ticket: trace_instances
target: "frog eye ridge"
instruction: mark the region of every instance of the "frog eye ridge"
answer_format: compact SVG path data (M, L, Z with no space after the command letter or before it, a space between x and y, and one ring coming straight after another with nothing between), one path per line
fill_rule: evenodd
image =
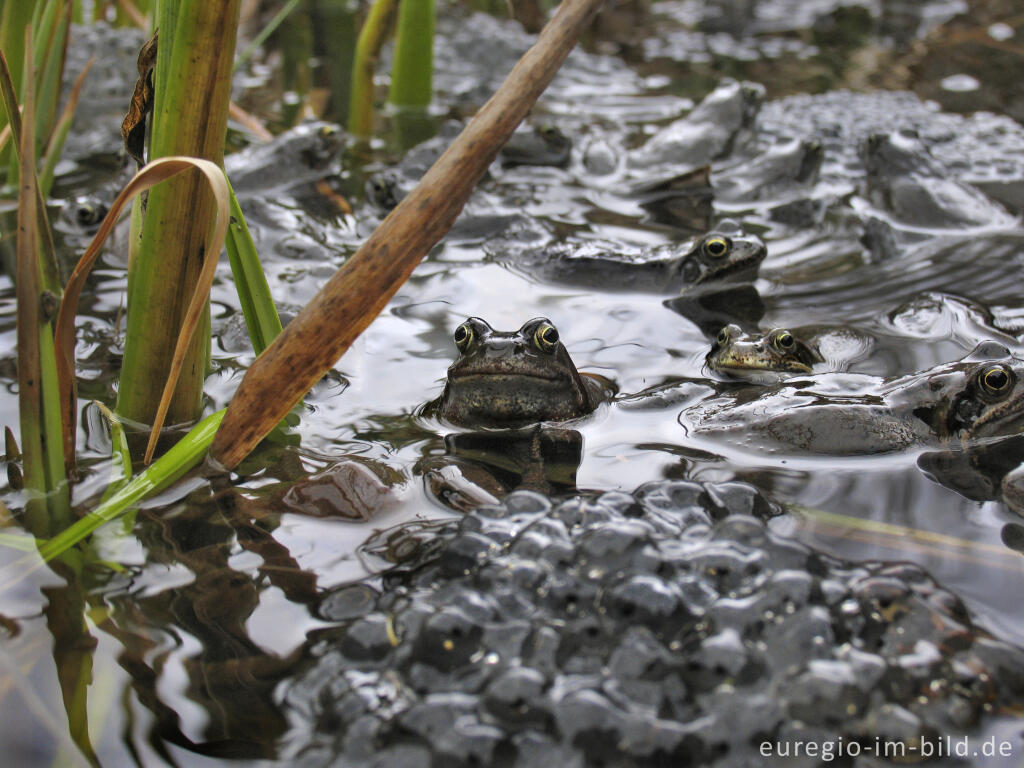
M702 244L702 249L705 255L713 259L720 259L726 256L731 249L730 241L726 238L720 235L713 235L706 238Z
M537 327L534 333L534 343L541 351L549 353L554 351L559 341L559 334L556 328L551 324L547 322L542 322Z
M1001 365L992 365L986 367L981 373L979 379L981 386L986 393L993 395L1001 395L1008 391L1012 384L1013 380L1013 373Z

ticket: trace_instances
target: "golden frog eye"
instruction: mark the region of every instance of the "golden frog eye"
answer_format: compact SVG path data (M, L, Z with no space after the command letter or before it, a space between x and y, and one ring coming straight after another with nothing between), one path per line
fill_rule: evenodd
M716 235L707 238L703 243L702 247L705 254L714 259L720 259L727 255L730 249L730 242L724 237Z
M455 329L453 336L455 343L460 353L465 353L472 342L474 338L474 332L470 323L464 322Z
M1012 373L1002 365L992 365L985 369L980 376L980 381L983 389L988 393L994 395L999 395L1004 393L1010 388L1012 381Z
M542 323L537 328L534 334L534 341L536 345L541 351L548 352L553 352L559 340L559 335L557 329L552 325L548 323Z
M719 332L716 338L716 343L722 346L726 345L730 340L730 335L728 327L723 327Z
M781 330L774 333L772 339L773 344L780 352L790 352L795 346L795 338L789 331Z

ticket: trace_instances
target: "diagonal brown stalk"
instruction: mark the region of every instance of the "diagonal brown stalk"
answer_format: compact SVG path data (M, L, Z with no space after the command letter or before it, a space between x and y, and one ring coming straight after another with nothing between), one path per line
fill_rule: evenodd
M408 196L394 210L360 248L250 367L233 399L211 449L213 457L229 468L238 464L320 378L380 312L430 248L447 233L483 173L557 71L598 8L602 0L564 0L534 46L526 52L498 90Z

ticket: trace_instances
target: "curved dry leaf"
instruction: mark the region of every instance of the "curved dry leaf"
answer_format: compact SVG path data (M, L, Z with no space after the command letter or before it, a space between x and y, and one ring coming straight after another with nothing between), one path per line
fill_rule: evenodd
M90 245L78 262L68 281L58 316L55 332L55 342L61 404L65 455L73 454L76 422L74 366L75 331L74 320L81 291L102 247L125 207L137 195L189 169L199 170L208 181L216 202L217 212L216 224L205 242L206 259L177 341L171 367L155 420L145 459L149 463L182 367L186 349L194 334L213 279L219 255L223 247L229 220L229 197L227 183L221 168L211 161L183 156L172 156L154 160L142 168L127 184L112 204Z

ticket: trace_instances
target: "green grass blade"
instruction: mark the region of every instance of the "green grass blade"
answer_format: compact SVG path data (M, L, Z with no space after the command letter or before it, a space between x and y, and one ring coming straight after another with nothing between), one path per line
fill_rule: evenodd
M38 156L43 154L42 148L48 144L58 119L61 88L72 9L70 0L58 0L54 5L54 14L49 26L35 29L37 72L36 97L37 108L36 117L36 129ZM39 40L46 40L46 50L37 44Z
M138 474L119 491L83 518L48 541L39 548L39 555L47 562L69 550L102 525L118 517L146 497L167 487L195 466L205 455L226 412L222 410L206 417L169 450L144 471Z
M44 198L48 196L52 186L56 164L58 162L73 120L84 81L95 59L93 56L87 63L73 85L66 105L57 123L54 127L47 145L39 178L40 190Z
M24 53L24 29L29 25L38 4L32 0L7 0L0 4L0 48L6 55L13 66L11 70L13 82L21 82ZM0 169L9 163L9 159L15 153L5 146L0 152ZM7 125L6 111L0 118L0 128ZM8 182L13 185L17 178L8 176Z
M103 404L94 400L94 404L108 421L111 432L111 450L114 461L114 473L111 481L101 499L101 503L105 502L118 492L132 479L132 461L125 431L122 423L118 417Z
M71 523L71 514L66 469L60 403L60 396L53 335L49 323L42 323L39 332L41 398L42 408L42 446L48 495L47 499L52 531L62 528Z
M226 243L229 260L235 284L254 350L259 355L282 330L282 325L254 244L235 194L229 185L231 216Z
M374 89L374 75L381 48L390 28L390 21L394 14L398 0L375 0L364 23L357 40L354 63L352 71L351 102L349 112L349 131L360 138L369 138L372 134L374 107L373 103Z
M56 260L54 243L46 212L45 204L37 180L35 185L36 231L40 239L42 250L42 261L43 287L57 294L61 291L59 276ZM2 51L0 51L0 94L8 117L14 151L13 156L15 161L20 162L19 149L22 143L23 122L19 111L17 98L10 69ZM16 168L14 175L7 178L17 181L20 174ZM31 166L34 176L34 154Z
M21 533L0 533L0 545L8 548L27 553L35 553L41 541L32 536Z
M26 30L25 54L27 87L24 95L23 130L15 133L20 175L18 191L16 260L16 276L18 399L25 488L31 492L26 517L28 525L34 534L43 536L51 531L45 499L48 490L45 454L43 448L43 420L40 372L40 341L46 324L41 321L40 299L41 293L38 259L37 204L34 167L34 105L30 30ZM5 65L0 70L0 78L13 132L19 120L16 104L12 109L13 86Z
M289 0L271 20L267 25L252 41L249 45L241 54L237 56L234 62L234 70L237 71L267 39L294 10L299 4L301 0Z

